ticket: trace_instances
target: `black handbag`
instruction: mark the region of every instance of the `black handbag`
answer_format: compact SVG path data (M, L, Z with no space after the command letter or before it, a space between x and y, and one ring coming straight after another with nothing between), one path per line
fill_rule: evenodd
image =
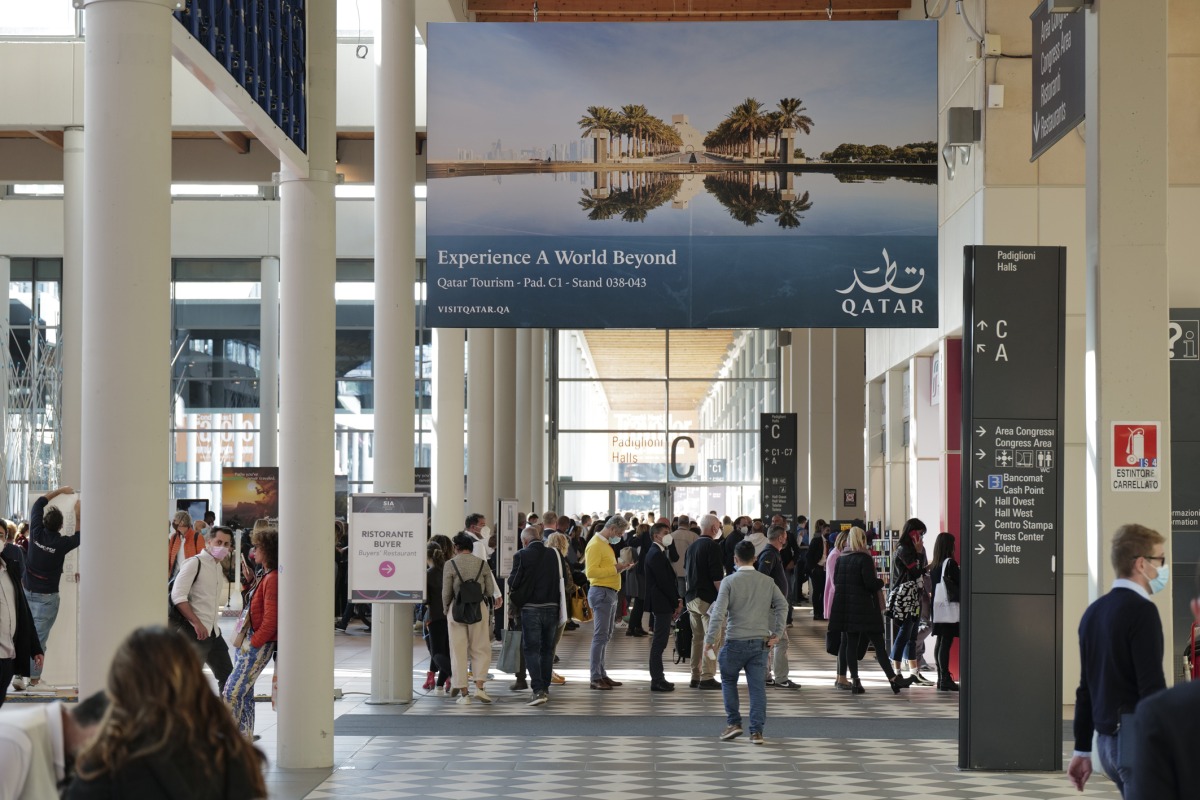
M841 633L831 631L827 631L826 635L825 646L826 652L830 655L837 656L840 649ZM867 636L860 634L858 652L855 656L855 661L861 661L865 658L869 642Z

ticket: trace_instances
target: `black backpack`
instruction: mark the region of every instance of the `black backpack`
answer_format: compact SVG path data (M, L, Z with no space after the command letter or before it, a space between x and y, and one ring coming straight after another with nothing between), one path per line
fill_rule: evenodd
M476 578L468 580L464 580L457 566L452 560L451 564L459 578L460 584L458 591L454 598L452 614L454 620L462 624L473 624L482 621L482 614L480 606L484 599L484 594L479 579L486 564L482 562Z
M693 637L689 614L685 609L674 622L675 633L674 656L674 663L678 664L689 660L692 650Z

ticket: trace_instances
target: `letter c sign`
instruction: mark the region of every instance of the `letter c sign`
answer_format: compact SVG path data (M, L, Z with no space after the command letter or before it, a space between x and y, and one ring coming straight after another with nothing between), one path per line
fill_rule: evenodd
M686 479L692 476L695 471L695 464L688 465L686 472L680 472L679 465L677 459L677 449L681 441L685 443L694 450L695 446L694 440L689 436L679 436L672 440L670 464L672 474L677 478L682 479Z

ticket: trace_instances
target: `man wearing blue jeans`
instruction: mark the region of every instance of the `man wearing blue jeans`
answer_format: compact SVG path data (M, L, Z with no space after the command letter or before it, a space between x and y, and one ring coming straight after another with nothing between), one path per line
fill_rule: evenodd
M80 517L78 500L75 509L75 530L71 536L62 536L63 514L56 508L47 506L50 501L62 494L73 494L75 490L66 485L36 499L30 513L29 545L24 574L24 588L38 637L44 650L48 648L48 637L58 615L60 597L59 590L65 556L80 545L79 521ZM42 663L31 661L29 686L36 687L41 683ZM16 688L24 688L23 683L18 683Z
M528 705L539 706L548 702L552 671L555 639L560 615L562 562L558 551L544 546L539 530L528 526L521 534L523 548L515 554L508 584L509 596L515 604L520 596L520 623L522 634L522 649L534 697Z
M612 515L599 532L587 544L584 554L584 571L590 586L587 599L592 608L594 629L590 653L590 688L594 690L610 690L622 684L608 677L605 667L606 648L614 629L618 598L621 581L620 573L633 566L636 562L617 564L614 548L622 539L628 524L621 515Z
M724 741L734 739L743 733L737 688L739 674L744 670L746 674L750 700L750 742L759 745L764 743L763 732L766 714L765 674L767 656L771 647L778 643L786 622L787 601L773 580L755 569L755 548L752 542L743 540L734 549L735 572L723 579L716 599L709 610L710 621L705 638L705 649L710 658L719 632L728 624L718 659L721 674L723 697L728 725L719 738Z

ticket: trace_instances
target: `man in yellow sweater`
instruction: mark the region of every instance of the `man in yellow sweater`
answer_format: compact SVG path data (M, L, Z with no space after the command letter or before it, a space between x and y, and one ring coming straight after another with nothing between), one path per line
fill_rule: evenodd
M584 555L584 571L590 586L588 593L588 601L593 611L594 630L590 653L590 688L596 690L609 690L622 684L608 677L605 668L605 651L614 629L621 579L620 574L634 564L617 563L613 546L622 540L628 524L621 515L612 515L603 527L587 544Z

